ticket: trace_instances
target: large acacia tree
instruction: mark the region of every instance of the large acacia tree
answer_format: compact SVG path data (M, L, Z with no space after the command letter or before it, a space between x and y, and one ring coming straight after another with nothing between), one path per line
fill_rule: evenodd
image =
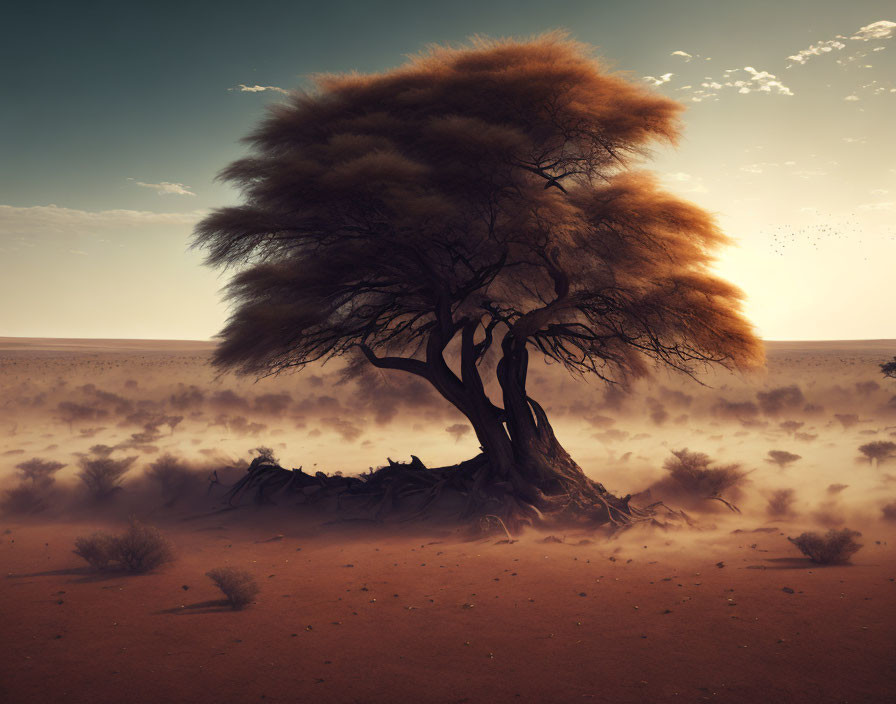
M206 248L210 265L238 268L229 289L234 309L214 358L217 366L262 376L344 356L423 378L471 421L483 454L458 468L470 481L452 484L470 497L469 506L513 519L538 517L562 510L604 520L626 520L633 509L585 475L558 442L542 406L526 392L530 354L563 365L574 374L595 375L612 382L645 374L655 362L692 374L705 362L744 368L761 359L760 345L740 310L741 292L708 272L712 251L727 241L706 211L661 190L649 174L630 169L652 141L675 141L680 105L603 69L584 46L555 33L526 42L479 40L460 48L434 47L394 70L370 75L320 75L312 92L298 92L276 106L248 140L253 152L224 169L220 177L240 187L245 202L213 212L197 227L196 244ZM485 370L495 370L501 396L486 393Z

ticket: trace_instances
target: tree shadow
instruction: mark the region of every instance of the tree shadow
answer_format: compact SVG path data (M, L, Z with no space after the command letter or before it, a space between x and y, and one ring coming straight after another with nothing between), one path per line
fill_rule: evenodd
M210 600L171 608L154 612L155 615L169 614L178 615L192 615L214 613L230 612L234 610L231 606L229 601L225 599L223 600Z

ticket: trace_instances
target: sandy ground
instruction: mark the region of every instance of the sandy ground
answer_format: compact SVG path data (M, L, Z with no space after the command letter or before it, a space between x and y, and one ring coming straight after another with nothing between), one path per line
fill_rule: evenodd
M448 531L400 537L296 525L295 517L262 515L252 511L166 526L179 555L176 562L150 575L93 574L70 552L74 535L91 532L98 524L10 524L0 551L5 577L0 583L3 643L0 661L0 697L5 702L528 702L890 702L896 681L893 659L896 557L891 546L868 543L850 566L820 567L801 557L777 531L740 533L683 548L676 536L647 530L581 545L582 536L565 536L563 544L545 543L534 533L513 544L496 544L494 539L464 542ZM256 603L238 613L219 604L220 595L203 573L216 565L245 565L263 585Z
M686 505L696 525L668 529L637 527L621 534L559 534L564 543L543 543L544 534L526 532L512 545L425 524L392 526L326 525L284 500L278 509L258 510L248 501L235 511L210 515L203 477L212 467L237 466L221 477L232 482L257 445L271 446L285 465L352 473L416 454L432 467L475 455L475 439L449 405L399 376L340 384L338 366L262 382L217 376L207 366L210 342L52 340L0 338L0 505L18 480L17 465L33 458L63 463L44 512L30 517L3 508L0 523L0 703L215 702L763 702L852 703L892 702L896 679L893 657L896 638L896 521L887 519L887 506L896 506L896 460L870 463L857 449L870 441L896 441L896 386L881 377L878 365L896 353L896 341L768 343L769 368L755 376L709 375L705 386L661 373L624 396L570 379L555 370L532 369L532 394L546 406L558 436L586 471L619 494L657 488L672 449L688 447L750 472L740 489L729 495L743 513L701 500ZM160 527L175 546L177 561L145 576L92 573L72 551L75 537L103 528L117 531L129 513ZM863 547L848 566L822 567L807 561L785 537L834 527L860 530ZM103 507L88 501L76 474L103 444L114 458L136 457L115 500ZM202 477L197 493L170 511L144 471L167 452L192 465ZM224 564L249 569L263 587L256 602L242 612L229 610L204 572ZM773 490L793 490L793 504L785 517L768 514ZM793 451L800 458L783 468L768 461L769 450Z

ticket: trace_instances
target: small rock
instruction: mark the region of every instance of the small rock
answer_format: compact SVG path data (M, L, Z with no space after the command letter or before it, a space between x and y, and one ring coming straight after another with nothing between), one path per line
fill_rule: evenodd
M795 591L791 588L787 587L783 587L782 590L784 592L789 594L793 594L794 592Z

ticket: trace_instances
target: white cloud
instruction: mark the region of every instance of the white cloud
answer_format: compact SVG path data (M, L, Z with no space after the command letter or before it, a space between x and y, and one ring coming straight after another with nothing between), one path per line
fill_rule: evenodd
M804 179L808 179L827 175L827 172L819 170L800 170L792 173L797 176Z
M237 87L227 89L231 91L236 90L243 92L255 93L268 91L277 92L284 94L289 94L289 91L276 86L266 86L256 85L250 86L243 84L239 84Z
M866 143L866 138L862 137L857 138L851 137L843 137L843 141L849 144L862 144Z
M764 162L762 163L758 163L750 164L740 167L740 170L748 173L759 174L764 172L767 167L775 167L778 165L774 163L768 163Z
M126 180L133 181L138 186L155 190L160 195L179 195L196 196L194 192L190 191L188 187L180 183L174 183L163 181L159 183L147 183L130 178Z
M654 86L658 86L669 82L674 73L667 73L657 78L653 76L645 76L643 80L650 82Z
M854 40L868 41L874 39L884 39L892 37L896 31L896 22L881 20L862 27L850 38Z
M697 176L684 172L672 172L664 175L664 179L669 182L674 182L674 189L682 193L705 193L709 191L703 182L702 177Z
M892 211L896 210L896 202L888 201L890 202L878 202L862 204L858 206L858 209L864 211Z
M685 62L689 62L693 59L693 55L687 52L680 50L676 50L669 55L674 56L679 56L683 58Z
M788 58L799 64L804 64L813 56L817 56L837 50L842 50L847 45L835 39L833 40L821 41L808 47L808 48L801 50L795 54L787 57Z
M183 213L163 213L122 209L98 211L88 211L66 208L51 204L44 206L18 207L7 205L0 205L0 230L5 234L28 236L40 234L95 234L100 231L133 229L142 226L173 226L192 227L205 215L207 211L195 211Z
M851 101L851 102L855 101L859 101L860 99L858 96L854 95L849 95L844 98L845 101Z

